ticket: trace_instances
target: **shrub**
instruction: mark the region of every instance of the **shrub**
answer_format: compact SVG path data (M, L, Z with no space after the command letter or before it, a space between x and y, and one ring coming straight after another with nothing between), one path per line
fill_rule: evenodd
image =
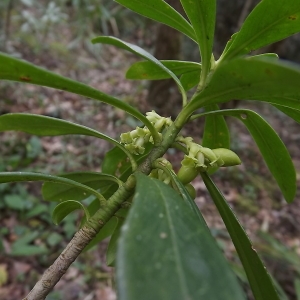
M276 54L249 55L252 51L285 38L300 31L299 10L299 1L262 0L245 20L240 30L232 36L219 59L215 60L212 51L214 36L216 1L208 0L196 1L180 0L189 22L163 0L116 0L122 5L140 14L173 27L198 43L201 55L201 63L181 61L159 61L139 47L113 37L103 36L95 38L91 42L113 45L142 57L144 61L133 64L126 74L127 78L152 80L170 78L174 79L182 96L182 109L175 120L160 116L154 111L143 114L128 104L91 87L53 73L4 54L0 54L0 79L22 82L50 87L74 93L100 101L121 109L141 121L144 125L121 135L120 142L88 127L54 118L29 114L8 114L0 116L0 131L17 130L41 136L76 134L90 136L111 142L115 147L105 155L101 172L79 172L55 176L47 174L27 172L12 172L0 173L0 182L29 181L44 181L42 193L45 200L58 202L53 214L54 223L59 223L63 218L76 209L82 209L84 213L80 228L63 252L46 272L25 299L44 299L78 255L106 237L111 236L107 251L107 264L116 266L117 286L119 299L212 299L245 299L243 291L211 234L199 210L192 199L194 192L190 183L198 174L202 178L225 224L246 272L255 299L280 299L271 279L247 235L222 194L209 176L221 167L229 167L240 163L239 156L230 150L229 131L223 116L228 116L239 119L248 129L288 203L293 202L296 191L296 173L288 151L274 130L259 114L247 109L219 109L218 104L234 99L263 101L272 105L299 122L300 118L300 68L288 62L280 61ZM180 130L189 122L195 122L200 118L205 118L204 134L201 145L195 142L192 137L180 135ZM163 157L167 150L173 147L185 153L177 176L170 162ZM81 201L91 194L95 199L87 208ZM189 98L187 92L196 86L193 95Z

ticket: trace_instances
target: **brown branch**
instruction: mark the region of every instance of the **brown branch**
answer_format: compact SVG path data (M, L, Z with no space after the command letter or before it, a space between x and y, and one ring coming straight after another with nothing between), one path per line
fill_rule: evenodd
M41 278L36 284L28 295L22 300L43 300L49 293L60 279L65 273L69 267L74 261L82 251L85 247L93 238L96 234L96 231L92 228L84 227L78 231L70 242L65 249L56 260L46 271Z

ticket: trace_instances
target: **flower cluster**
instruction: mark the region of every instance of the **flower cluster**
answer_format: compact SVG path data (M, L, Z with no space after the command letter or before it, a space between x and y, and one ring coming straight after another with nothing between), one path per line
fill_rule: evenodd
M136 129L126 133L122 133L120 137L122 142L125 146L126 149L131 153L136 155L143 154L145 150L145 144L149 142L153 144L153 139L151 133L147 127L140 128L142 127L137 127ZM160 135L164 129L172 124L171 118L167 118L159 116L155 111L153 111L146 113L147 119L152 123Z
M196 169L203 172L213 168L217 168L223 166L224 162L221 156L215 153L214 149L207 148L193 142L193 139L190 137L185 137L179 136L177 139L178 142L185 144L188 151L188 155L185 155L181 163L183 166ZM230 151L232 150L224 149Z
M165 183L165 184L169 184L171 183L171 179L170 175L165 172L161 169L153 169L149 175L150 177L155 178Z

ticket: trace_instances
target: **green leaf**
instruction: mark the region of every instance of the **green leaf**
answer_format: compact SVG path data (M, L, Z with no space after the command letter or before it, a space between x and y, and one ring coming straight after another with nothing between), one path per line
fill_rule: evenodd
M209 84L204 91L195 96L191 101L186 108L191 112L199 108L212 104L226 102L233 99L238 99L257 100L285 106L300 110L300 68L293 64L276 60L272 58L240 58L218 65L213 75Z
M117 251L117 245L121 232L121 228L124 222L124 219L122 219L118 218L118 223L113 233L108 246L106 253L106 262L107 266L115 266L116 255Z
M300 6L298 0L289 0L284 2L281 0L264 0L259 3L249 15L242 26L240 30L236 35L234 40L231 45L231 46L222 59L229 59L239 55L245 54L283 39L300 31Z
M162 64L162 63L149 53L143 49L133 44L128 43L114 37L106 36L99 36L101 37L94 38L92 41L93 44L101 43L106 44L113 45L119 48L126 50L139 56L151 62L160 68L172 78L173 78L177 85L182 95L183 101L184 106L188 98L187 97L185 91L179 80L175 74Z
M186 91L187 91L193 88L199 84L200 78L200 72L198 71L194 72L191 72L183 74L180 78L181 83L185 90Z
M127 218L123 226L118 246L117 259L117 279L119 300L132 300L141 299L141 295L144 300L162 299L166 300L170 299L174 300L191 299L222 300L226 299L235 300L245 299L243 293L227 263L216 244L206 226L199 222L198 217L187 203L171 188L162 182L139 173L136 175L137 181L136 193Z
M184 202L188 205L193 212L193 214L197 217L198 221L203 227L207 229L207 233L212 237L209 229L204 218L201 213L194 200L193 200L185 187L174 172L175 171L168 169L170 168L164 168L165 172L167 172L171 177L177 189L183 198ZM215 243L217 247L217 244L215 240L215 239L211 238L212 242L212 244Z
M278 105L272 105L274 106L279 110L288 116L293 119L297 122L300 123L300 110L293 109L286 107Z
M260 54L252 56L248 56L247 58L251 60L252 59L262 59L264 60L265 58L269 59L273 59L278 60L279 58L279 56L275 53L264 53Z
M204 133L202 142L202 146L207 147L212 149L219 148L225 148L230 149L230 134L225 120L223 116L221 115L208 115L205 119ZM211 111L219 110L219 109L218 105L211 105L206 107L205 108L206 112Z
M218 189L210 178L206 173L201 173L202 178L218 210L224 222L236 249L246 273L254 296L256 300L264 300L269 299L276 300L276 299L280 300L270 277L252 244L244 230L222 194Z
M114 148L107 152L104 158L102 165L102 171L106 173L111 174L118 176L119 176L120 180L124 181L124 183L127 179L132 173L132 169L126 157L122 151L116 147L114 147ZM139 155L136 159L136 160L139 166L143 161L144 161L153 147L153 144L149 143L145 143L145 151L143 155ZM106 194L101 193L106 197L107 199Z
M26 207L26 203L24 199L24 198L17 194L9 194L4 196L4 201L7 207L12 209L21 211L25 209Z
M133 11L151 19L167 25L178 30L192 39L195 40L195 33L192 27L188 21L173 8L163 0L151 0L151 2L148 0L114 0L118 3Z
M226 115L235 117L242 121L249 131L257 145L268 167L278 184L287 202L293 202L297 189L296 174L295 169L289 153L284 144L278 135L274 130L263 118L253 111L244 109L234 109L232 110L222 110L209 113L209 114L222 115Z
M127 79L140 80L158 80L171 78L171 76L158 66L148 61L140 61L142 62L137 62L132 65L127 71L126 76ZM193 62L182 61L170 60L160 60L160 62L177 76L179 76L186 73L195 72L201 73L201 64Z
M63 239L63 236L62 235L55 232L51 233L47 238L47 244L51 247L57 246Z
M82 192L84 192L88 194L88 195L92 195L96 196L99 200L105 200L102 195L95 190L86 185L84 185L78 182L66 178L50 175L41 173L25 172L0 172L0 183L16 182L27 181L39 181L59 183L65 185L77 188L78 189Z
M31 231L26 233L25 232L25 236L24 234L13 243L13 248L18 248L31 243L39 236L39 232L37 231Z
M49 251L44 246L40 246L30 245L39 235L39 231L35 231L27 233L12 244L12 248L9 254L13 256L29 256L36 255L45 254Z
M180 0L181 3L195 31L197 43L199 44L201 55L202 70L200 84L201 84L202 77L204 81L209 73L210 67L210 63L211 59L214 36L215 25L216 11L216 0Z
M114 147L105 154L102 164L102 172L109 174L116 175L120 165L121 164L125 162L126 162L126 155L124 155L123 151L121 151L118 147Z
M7 114L0 116L0 132L4 131L13 130L21 131L40 136L55 136L73 134L92 136L102 139L112 143L120 148L131 160L134 166L136 165L134 159L128 150L121 144L117 141L111 138L110 137L90 128L63 120L55 118L45 116L29 114L21 113L15 113L13 114Z
M87 85L59 75L29 63L25 61L14 58L0 52L0 79L34 84L53 88L66 91L104 102L125 111L138 119L148 127L153 136L157 138L157 132L149 120L142 114L134 108L122 101L106 94Z
M50 251L43 245L41 246L27 245L23 245L20 247L12 247L12 249L9 254L13 256L29 256L46 254Z
M91 194L84 192L76 186L72 186L61 184L58 182L45 182L42 188L42 192L43 198L47 201L61 202L72 199L75 200L80 201L87 198ZM58 178L66 179L78 183L83 184L88 187L97 190L99 189L104 191L107 187L112 185L116 187L118 183L119 185L119 180L115 177L111 175L95 172L74 172L74 173L61 174Z
M77 201L72 200L68 200L58 204L55 208L52 214L52 218L53 222L57 225L68 215L75 210L79 209L84 211L85 216L88 221L90 217L88 211L83 204Z

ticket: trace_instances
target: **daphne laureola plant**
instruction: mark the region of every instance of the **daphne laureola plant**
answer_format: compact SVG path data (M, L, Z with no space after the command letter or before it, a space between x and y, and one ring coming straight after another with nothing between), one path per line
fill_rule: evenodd
M143 125L121 135L120 142L93 129L63 120L44 116L23 113L5 114L0 117L0 131L17 130L40 136L51 136L72 134L92 136L112 143L115 147L106 153L102 166L102 172L80 172L63 174L56 176L41 173L21 172L10 172L0 173L0 182L33 181L43 181L42 194L45 200L58 202L52 216L55 223L59 223L65 216L77 209L82 209L84 213L80 228L63 252L44 274L24 299L28 300L45 298L80 253L88 250L106 237L111 236L106 255L107 263L116 266L116 280L119 299L173 299L237 300L246 299L244 292L211 234L199 210L192 199L196 196L191 181L197 176L201 176L226 226L243 266L255 299L280 299L272 280L242 227L229 205L209 176L220 168L241 164L238 155L230 150L230 137L224 116L236 117L245 125L256 143L268 167L288 203L293 202L296 191L296 173L287 149L271 126L256 112L245 109L219 109L218 104L235 99L267 102L299 122L300 118L300 66L279 60L276 54L250 55L252 51L285 38L300 31L300 0L262 0L247 17L239 32L235 33L228 42L220 58L216 61L212 53L215 23L216 0L180 0L187 16L187 20L163 0L115 0L120 4L142 15L177 29L198 44L201 55L201 63L181 61L160 61L141 48L113 37L103 36L95 38L92 42L112 45L131 52L145 59L132 65L125 76L129 79L146 80L173 78L182 96L182 109L175 120L158 115L155 111L148 112L146 116L128 104L89 86L61 76L5 54L0 53L0 78L59 89L101 101L123 110L141 121ZM180 131L187 122L196 122L200 118L205 118L204 133L201 144L197 144L192 137L180 135ZM163 156L169 148L175 148L184 153L180 169L176 175L171 163ZM95 197L89 206L85 206L82 201L89 196ZM187 93L194 88L194 92L190 98Z

